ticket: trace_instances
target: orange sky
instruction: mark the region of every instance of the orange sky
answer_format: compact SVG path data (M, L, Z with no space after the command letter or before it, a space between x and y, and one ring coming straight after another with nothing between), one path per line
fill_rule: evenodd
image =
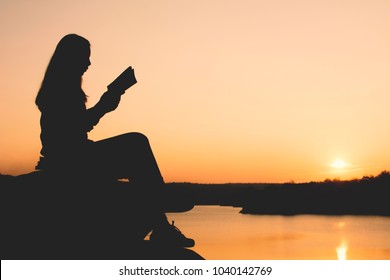
M88 107L94 105L111 81L130 64L134 67L138 83L126 93L116 111L108 114L90 134L90 139L97 140L130 131L140 131L148 136L166 181L215 182L284 182L292 180L299 182L332 178L350 179L390 169L390 6L390 0L312 0L234 1L225 0L107 1L22 1L0 0L0 132L0 173L15 175L32 171L39 156L40 142L39 112L33 103L48 62L58 41L65 34L76 33L89 39L92 45L91 65L84 77L84 89L89 97ZM346 164L338 169L331 164L338 159Z

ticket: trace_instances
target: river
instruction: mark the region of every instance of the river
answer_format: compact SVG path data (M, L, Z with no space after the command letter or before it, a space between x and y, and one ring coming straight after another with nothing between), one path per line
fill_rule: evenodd
M256 259L279 260L323 260L346 259L369 260L390 259L390 217L370 216L341 216L307 215L286 216L274 215L251 215L238 213L242 208L219 206L196 206L190 211L183 213L168 213L169 221L174 220L179 229L187 236L195 239L196 243L194 250L206 259L215 260L251 260Z

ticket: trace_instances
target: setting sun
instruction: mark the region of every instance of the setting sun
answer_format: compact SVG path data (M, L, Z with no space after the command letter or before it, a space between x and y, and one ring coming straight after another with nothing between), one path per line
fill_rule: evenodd
M347 165L345 161L341 159L338 159L334 161L331 165L333 168L340 169L345 168Z

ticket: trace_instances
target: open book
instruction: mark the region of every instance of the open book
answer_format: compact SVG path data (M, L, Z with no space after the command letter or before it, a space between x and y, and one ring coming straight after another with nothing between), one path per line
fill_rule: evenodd
M130 65L126 70L121 73L112 83L108 85L108 89L109 91L118 92L122 94L129 88L136 83L137 83L137 81L135 77L134 70Z

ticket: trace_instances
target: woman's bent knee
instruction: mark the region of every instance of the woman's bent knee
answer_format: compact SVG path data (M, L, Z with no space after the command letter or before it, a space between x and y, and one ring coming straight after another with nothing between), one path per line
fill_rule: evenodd
M149 141L147 137L143 134L138 132L129 132L131 133L127 133L120 136L123 137L126 142L139 143L149 143Z

